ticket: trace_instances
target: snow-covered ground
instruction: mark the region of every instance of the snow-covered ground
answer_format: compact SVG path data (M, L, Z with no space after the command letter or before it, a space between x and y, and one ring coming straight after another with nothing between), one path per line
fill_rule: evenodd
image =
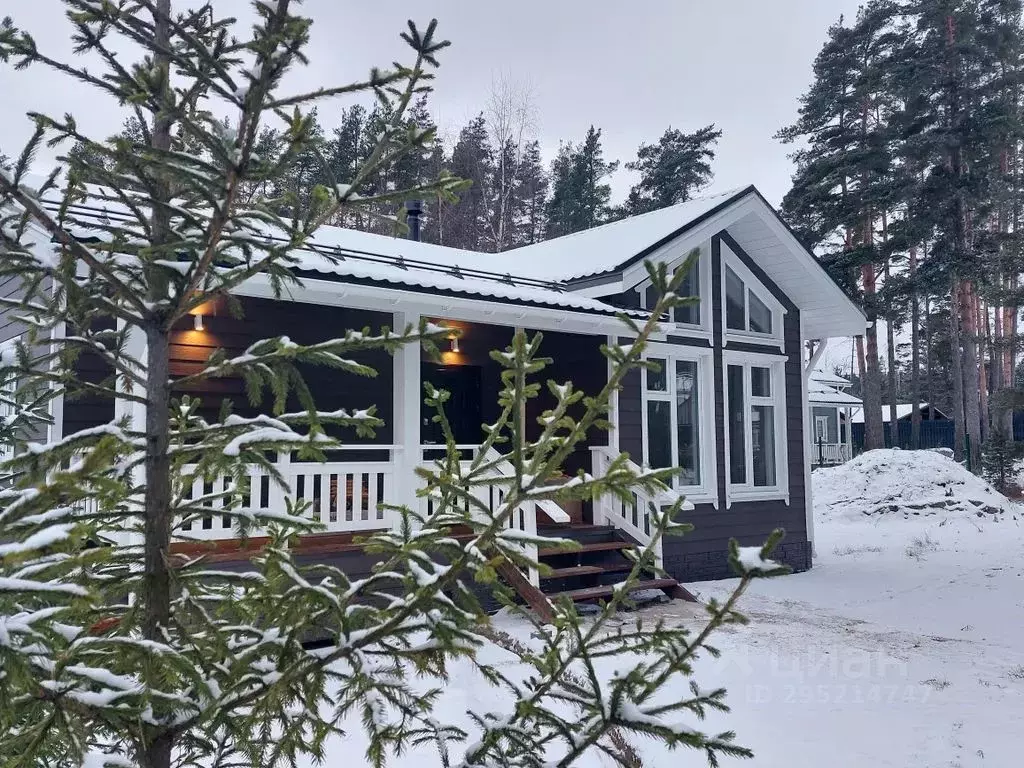
M882 768L1008 768L1024 764L1024 512L944 457L930 452L878 451L842 467L815 473L817 557L812 572L756 582L741 606L752 620L750 626L730 628L717 635L722 658L700 660L696 678L703 688L726 686L733 711L693 725L707 731L736 730L738 742L753 749L758 768ZM508 711L510 705L463 666L457 666L444 696L442 718L467 722L466 711ZM701 755L666 752L652 741L631 737L647 765L704 765ZM699 617L692 605L678 602L643 608L643 615L698 625ZM337 748L339 756L362 754L357 725ZM512 673L519 664L513 655L492 646L484 653ZM731 581L691 585L702 597L727 594ZM413 752L389 764L402 767L434 764L428 753ZM499 628L527 640L523 626L507 618L496 618ZM593 756L584 768L610 765L606 759ZM726 759L724 765L748 764Z

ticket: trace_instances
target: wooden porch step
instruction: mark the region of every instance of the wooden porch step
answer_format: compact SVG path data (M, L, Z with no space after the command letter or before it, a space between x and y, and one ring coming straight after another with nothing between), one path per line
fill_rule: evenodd
M586 565L554 569L550 573L539 576L542 580L551 579L571 578L575 577L593 575L598 575L606 573L627 572L632 569L632 563L624 562L601 566L595 565Z
M556 548L539 549L538 553L538 557L546 557L573 554L577 555L590 552L608 551L634 549L636 546L633 542L618 541L595 542L583 544L579 547L571 550Z
M568 597L575 602L586 602L611 597L615 591L615 585L605 585L561 592L551 597ZM664 578L662 579L653 579L637 582L628 590L632 592L653 589L665 591L668 595L670 590L674 590L680 586L675 579Z

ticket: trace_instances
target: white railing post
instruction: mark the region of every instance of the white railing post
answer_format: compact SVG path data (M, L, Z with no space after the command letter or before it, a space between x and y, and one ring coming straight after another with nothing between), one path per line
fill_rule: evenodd
M405 344L393 356L393 442L395 447L391 457L394 470L392 492L388 501L415 509L418 503L416 498L417 482L415 469L421 461L421 411L423 398L421 384L421 350L419 344ZM409 325L417 327L420 321L420 314L397 311L394 315L394 330L401 333ZM398 522L393 519L387 519L387 523L391 528Z

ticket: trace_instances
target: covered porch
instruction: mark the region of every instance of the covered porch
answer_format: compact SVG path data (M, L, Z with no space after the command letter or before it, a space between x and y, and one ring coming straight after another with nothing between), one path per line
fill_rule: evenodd
M809 428L810 444L808 448L811 467L832 466L847 462L853 457L852 424L853 411L861 406L860 399L852 395L812 381L809 384L808 398L809 410Z
M317 403L322 409L364 409L374 405L385 424L371 439L356 439L354 434L338 434L345 446L331 451L325 463L301 461L295 455L279 454L275 466L286 482L283 488L256 467L250 467L250 494L242 503L258 510L283 509L287 497L309 502L308 515L321 525L332 552L351 544L356 537L397 525L397 516L384 505L404 505L429 516L434 501L416 494L420 482L414 471L443 456L444 438L423 402L425 381L452 393L445 409L465 462L477 456L483 436L482 425L498 418L501 366L489 357L490 350L506 348L517 328L543 332L542 355L554 359L538 380L572 381L577 388L593 394L607 382L608 364L599 349L621 326L614 316L380 289L308 280L288 301L272 299L268 286L249 285L241 299L245 317L238 319L209 306L200 320L185 320L174 330L171 376L183 376L200 369L215 348L238 355L257 339L283 335L305 345L339 336L347 329L403 328L418 324L421 317L454 329L435 360L417 345L405 345L393 356L383 352L365 352L352 358L377 370L377 376L365 378L314 367L302 371ZM609 499L587 506L539 502L515 511L507 525L528 534L583 529L609 529L615 540L587 544L605 556L650 541L649 499L637 495L632 505ZM230 518L217 512L218 501L210 501L210 514L180 526L178 550L223 551L239 538ZM613 458L617 412L614 401L610 419L614 431L592 430L563 467L567 475L582 470L598 475ZM269 406L250 406L241 380L225 378L205 381L188 393L201 399L203 411L213 416L228 399L237 414L250 416L269 411ZM528 439L540 436L539 415L555 401L546 388L530 403L524 425ZM478 500L493 514L503 500L499 485L481 489ZM228 488L226 477L210 485L197 480L191 494L194 499ZM583 565L579 559L559 571L572 576L603 573L603 567ZM512 477L512 467L492 452L496 477ZM535 586L541 582L535 571L526 575Z

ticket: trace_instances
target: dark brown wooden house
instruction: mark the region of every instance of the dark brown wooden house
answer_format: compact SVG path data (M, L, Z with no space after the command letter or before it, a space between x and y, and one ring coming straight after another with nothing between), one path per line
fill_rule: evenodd
M176 330L173 373L194 372L216 347L239 352L256 339L283 334L303 343L332 338L347 328L403 327L424 317L456 325L461 331L437 364L410 345L393 358L383 354L364 358L379 372L376 378L339 377L330 370L310 371L310 383L321 407L376 407L387 424L372 441L348 445L324 465L280 459L292 494L314 501L312 512L331 534L348 536L392 525L378 502L416 504L414 467L433 457L440 439L421 403L422 381L429 380L453 392L450 412L458 439L469 455L481 440L481 425L494 418L500 371L487 352L506 345L517 327L544 331L543 352L554 360L549 377L593 392L606 381L608 368L598 346L630 341L615 313L624 308L641 316L651 299L644 259L678 265L694 247L701 252L686 289L701 300L666 321L649 354L663 365L659 374L634 372L614 402L611 433L595 432L566 468L600 474L611 458L624 451L639 465L680 467L675 489L691 502L692 535L664 542L661 555L665 569L680 582L729 576L726 553L730 536L747 545L759 544L777 526L788 532L778 557L800 571L811 567L813 534L807 448L810 442L805 340L862 334L865 318L803 247L753 187L690 202L500 254L478 253L334 228L319 231L316 250L301 255L301 287L277 301L267 280L254 279L239 291L246 314L238 320L211 306ZM571 556L540 552L556 571L544 582L553 589L591 588L614 579L619 551L650 536L646 499L638 497L634 506L606 498L579 510L562 510L550 504L513 522L527 532L549 525L582 539L585 551ZM110 420L123 404L95 401L56 404L54 436ZM230 397L243 412L246 406L239 381L217 380L196 392L211 411ZM232 540L237 535L213 514L204 524L179 534L187 539ZM283 504L282 491L254 476L252 504L265 507ZM8 337L18 328L0 320Z

